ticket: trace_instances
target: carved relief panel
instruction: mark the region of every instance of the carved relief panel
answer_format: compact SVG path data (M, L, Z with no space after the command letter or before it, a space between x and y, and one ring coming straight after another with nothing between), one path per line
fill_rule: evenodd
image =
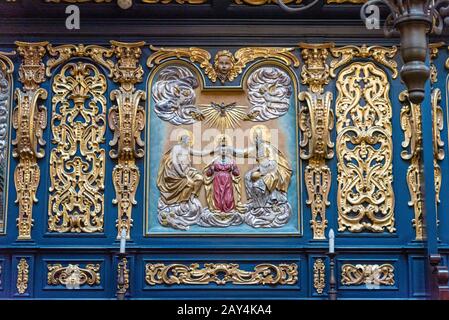
M149 59L149 65L160 64L151 75L148 90L152 94L149 100L147 140L151 142L146 164L147 234L206 234L299 233L299 176L297 151L298 137L286 128L297 128L297 81L289 66L298 65L298 58L287 48L242 48L233 54L229 51L218 51L212 65L210 53L198 48L161 49L153 48L156 52ZM163 63L167 58L181 56L200 63L199 66L180 58ZM251 65L252 61L260 59L260 63Z

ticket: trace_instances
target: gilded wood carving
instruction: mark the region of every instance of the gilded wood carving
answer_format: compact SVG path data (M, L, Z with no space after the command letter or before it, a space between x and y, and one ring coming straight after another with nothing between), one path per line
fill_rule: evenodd
M45 81L45 67L42 60L46 52L45 46L49 43L45 42L34 43L16 42L18 52L22 58L22 62L19 69L19 80L23 85L23 89L15 89L16 106L13 113L13 127L16 131L16 137L12 142L13 148L13 157L18 158L19 162L14 173L14 179L17 196L16 202L19 206L19 214L17 219L18 235L18 240L27 240L31 239L31 231L33 224L33 205L37 202L36 193L40 180L40 170L36 160L44 158L45 152L41 147L45 145L43 138L43 132L47 125L47 109L38 102L47 98L47 91L39 86Z
M221 263L217 264L211 263L205 263L203 267L196 263L189 265L178 264L166 265L161 263L153 264L146 264L146 283L153 286L162 284L171 285L177 284L202 285L206 285L212 283L219 285L225 285L229 283L239 285L274 285L278 284L285 285L293 285L297 283L298 279L298 266L295 264L282 264L278 265L268 264L262 264L256 265L252 271L248 271L240 269L238 264L226 263Z
M338 216L339 231L362 232L360 231L383 232L386 228L389 232L395 232L393 180L392 169L392 135L391 120L392 114L391 103L389 99L389 85L386 73L371 62L365 63L356 62L346 67L339 73L337 84L338 97L336 102L337 134L336 148L338 159L338 191L337 195L339 218Z
M324 289L326 285L326 280L325 265L322 259L318 258L319 259L315 259L313 267L313 285L315 289L318 294L323 294Z
M331 170L326 164L326 160L333 158L334 154L333 148L335 144L331 141L330 134L333 127L334 115L331 106L333 97L331 92L325 92L323 95L324 87L329 81L329 67L326 62L331 44L318 45L300 44L302 51L302 56L305 63L301 71L302 83L309 86L309 91L299 93L299 100L305 102L299 113L299 121L300 129L303 134L300 146L302 149L300 155L303 160L309 160L308 164L305 169L305 183L308 194L307 204L311 206L312 218L310 222L312 227L314 239L325 239L325 230L328 222L326 218L326 208L330 203L328 199L331 183Z
M47 284L53 286L57 286L62 285L72 289L78 288L85 285L92 286L99 285L101 280L100 273L100 264L88 264L84 267L81 267L77 264L68 264L66 267L61 264L48 264L47 267L48 272L47 275Z
M120 84L120 88L111 92L111 100L115 102L109 113L109 127L114 133L114 137L110 144L113 148L110 152L110 156L118 162L113 171L113 181L116 194L116 198L112 201L118 206L117 231L117 237L119 237L122 229L126 228L128 240L133 221L132 216L132 208L136 203L135 196L140 178L140 171L136 164L136 159L144 157L144 143L140 136L145 126L145 111L140 102L146 100L146 95L144 91L135 89L135 84L142 81L144 71L139 62L141 54L141 48L145 42L133 43L124 43L113 41L112 46L115 55L118 60L113 72L113 80Z
M402 160L403 159L411 162L410 163L407 173L406 179L409 190L410 196L409 206L413 206L414 212L414 218L412 221L413 226L415 229L415 238L418 242L424 240L424 218L423 213L424 199L422 191L422 177L421 172L422 158L422 127L421 106L417 104L414 104L409 100L407 91L403 91L399 96L399 99L403 106L400 113L401 127L404 133L404 138L402 145L404 149L401 153Z
M255 47L241 48L233 54L227 50L221 50L215 55L213 65L211 62L211 56L209 52L203 49L194 47L188 48L157 48L151 45L151 49L155 52L148 58L147 65L151 67L159 64L163 61L170 58L184 58L188 59L192 62L197 62L204 71L206 75L212 82L216 82L218 78L223 83L236 79L242 72L248 63L261 58L268 58L278 60L288 66L299 67L299 60L292 52L295 48Z
M365 265L359 264L355 265L347 264L343 264L341 271L341 284L345 286L365 285L369 288L373 288L376 286L392 286L395 284L394 273L394 269L393 265L389 264L385 264L379 265L375 264L371 265Z
M53 148L50 157L50 190L48 214L48 229L53 232L77 232L90 233L103 231L104 217L104 187L105 165L105 151L101 146L105 141L106 119L106 99L104 95L107 88L106 78L93 64L79 62L77 63L67 63L55 77L53 82L52 117L51 124Z
M21 258L17 266L17 279L16 284L17 292L20 294L25 294L28 288L29 276L29 265L26 259L25 258Z

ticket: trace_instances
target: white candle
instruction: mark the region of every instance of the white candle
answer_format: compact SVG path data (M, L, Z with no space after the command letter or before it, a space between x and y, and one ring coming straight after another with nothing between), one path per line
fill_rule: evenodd
M126 242L127 232L126 228L122 228L121 230L120 245L120 253L125 253Z
M335 235L333 229L330 229L329 234L329 251L330 253L334 253L335 251Z

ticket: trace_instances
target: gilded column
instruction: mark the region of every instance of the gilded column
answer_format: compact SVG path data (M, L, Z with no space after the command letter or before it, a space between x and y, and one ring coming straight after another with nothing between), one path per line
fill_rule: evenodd
M114 148L110 152L111 159L117 159L117 164L114 168L113 173L113 182L116 193L116 197L113 201L118 207L117 232L118 230L118 238L122 229L125 228L127 232L127 238L130 239L130 230L132 226L132 208L136 203L135 196L140 178L140 172L135 160L144 156L144 143L140 137L145 125L145 111L140 102L146 99L146 95L144 91L135 89L135 84L141 82L144 72L142 67L139 62L141 55L141 47L145 44L144 42L132 43L126 43L111 41L112 47L118 61L113 72L113 80L120 84L120 88L111 92L111 100L116 102L109 112L109 124L110 128L114 133L114 137L110 144Z
M326 63L326 59L329 54L329 48L333 47L332 43L315 45L302 43L300 46L303 59L305 63L301 73L302 83L309 87L309 91L299 93L299 100L306 103L300 110L299 116L300 120L300 128L303 133L303 137L300 146L302 149L300 155L303 160L309 160L308 164L305 169L305 182L308 194L307 204L311 206L312 218L310 222L313 232L313 239L321 240L325 239L325 232L328 222L326 218L326 207L330 204L328 199L331 183L331 173L330 169L326 164L326 160L332 159L334 155L333 146L330 135L333 126L334 116L331 106L333 97L331 92L327 92L323 93L324 87L329 81L329 67Z
M23 89L16 89L15 93L16 105L13 115L13 126L16 131L16 138L12 143L14 147L13 155L19 162L15 170L14 179L17 196L16 202L19 206L19 212L17 220L18 234L18 240L27 240L31 239L31 231L33 224L32 214L33 204L37 202L36 193L40 180L40 170L36 160L44 157L45 152L41 147L45 145L43 138L43 131L46 127L47 118L47 112L45 106L39 104L39 100L45 100L47 97L47 91L39 86L45 81L45 67L42 60L46 52L46 48L47 42L32 43L16 42L20 56L22 57L22 63L19 70L19 79L23 85Z

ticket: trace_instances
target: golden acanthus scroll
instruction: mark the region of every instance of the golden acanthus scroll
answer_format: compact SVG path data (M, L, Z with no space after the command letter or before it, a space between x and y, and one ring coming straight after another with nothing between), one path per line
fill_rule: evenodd
M176 264L166 265L161 263L153 264L146 264L145 273L146 283L153 286L162 284L171 285L189 284L190 285L206 285L212 283L219 285L225 285L229 283L239 285L274 285L278 284L287 285L293 285L297 283L298 279L298 267L295 263L275 265L271 264L262 264L256 265L252 271L241 270L238 264L228 263L205 263L203 267L196 263L190 265Z

